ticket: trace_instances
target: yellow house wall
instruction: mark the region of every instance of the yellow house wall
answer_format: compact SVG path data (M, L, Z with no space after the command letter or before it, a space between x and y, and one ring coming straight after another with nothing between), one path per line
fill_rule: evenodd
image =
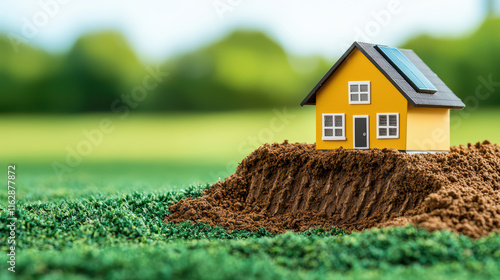
M408 124L407 143L407 150L449 151L450 143L450 109L430 108L425 108L415 107L408 103L407 126Z
M369 115L369 147L373 148L377 147L382 148L386 147L401 150L406 150L407 115L407 101L401 94L371 62L356 48L355 48L342 64L317 93L316 98L316 145L317 149L333 149L341 147L348 149L353 149L353 115ZM345 132L346 140L322 140L322 113L345 113ZM399 139L377 139L376 134L376 113L399 113L400 126ZM348 81L371 81L371 104L349 104Z

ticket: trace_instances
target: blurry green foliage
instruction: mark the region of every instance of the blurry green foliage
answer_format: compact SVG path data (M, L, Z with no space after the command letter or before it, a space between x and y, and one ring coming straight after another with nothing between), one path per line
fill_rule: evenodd
M111 102L138 83L138 77L143 69L143 67L120 34L113 32L105 32L98 34L83 36L77 41L69 52L63 55L53 55L23 44L16 54L7 37L0 37L0 112L49 112L53 113L70 112L109 111Z
M261 32L251 31L236 31L221 40L195 50L180 54L150 67L169 73L168 77L147 92L147 97L130 108L142 111L206 111L248 109L282 106L296 106L321 78L334 61L328 63L318 56L299 56L287 54L279 44ZM130 95L135 87L144 85L143 80L149 73L120 33L108 31L82 36L65 54L51 54L24 44L16 54L8 36L0 36L0 112L36 112L61 113L111 111L113 102L119 100L122 107L124 96ZM479 105L500 105L500 95L495 93L500 84L500 31L500 18L488 18L476 31L463 37L441 39L422 35L410 40L403 47L413 49L443 80L469 107ZM471 101L465 98L472 95L479 97ZM478 100L479 104L472 102Z
M65 56L64 65L59 74L57 81L64 83L67 90L64 95L71 97L67 101L71 102L73 107L67 111L77 111L81 112L96 111L109 111L110 105L115 99L119 98L120 94L125 93L139 83L139 77L142 73L143 67L122 36L116 33L101 33L99 34L84 36L77 41L69 53ZM65 102L60 102L63 107ZM60 94L64 94L61 90Z
M287 55L278 44L260 32L238 31L216 43L151 66L169 74L158 86L148 90L147 99L141 101L135 109L145 111L226 110L280 106L293 104L295 107L329 66L320 57L296 57ZM0 37L0 112L45 112L58 113L110 111L114 100L123 100L123 95L130 95L135 87L144 85L143 80L150 72L138 59L127 43L123 36L115 32L103 32L82 36L66 54L50 54L27 45L22 45L16 54L7 36Z
M232 34L220 41L194 52L178 57L168 63L164 66L171 74L169 81L160 85L159 95L160 101L156 103L157 109L164 108L171 110L187 109L192 110L226 110L248 108L257 108L290 105L297 106L302 99L326 71L329 65L318 57L301 58L288 56L280 46L265 35L259 32L240 31Z

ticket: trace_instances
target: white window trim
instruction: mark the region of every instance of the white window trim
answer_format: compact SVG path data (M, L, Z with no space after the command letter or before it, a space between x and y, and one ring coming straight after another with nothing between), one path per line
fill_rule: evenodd
M377 133L377 139L398 139L399 137L400 128L399 113L377 113L377 125L376 129ZM397 131L397 135L393 136L390 136L389 133L389 128L394 128L390 126L389 125L389 115L396 115L397 123L397 128L396 126ZM387 136L383 136L379 135L379 130L380 126L379 121L379 116L382 115L386 115L387 117L387 124L386 126L382 126L382 128L387 128Z
M346 140L345 133L345 114L343 113L323 113L322 116L322 140ZM335 136L335 131L336 127L335 126L335 116L342 116L342 136ZM334 126L332 127L325 127L325 120L325 116L332 116L333 118L333 122ZM334 130L333 134L334 134L333 136L325 136L324 133L325 128L327 129L330 128Z
M370 126L369 121L369 115L353 115L353 149L369 149L370 146L369 135ZM367 146L365 147L355 147L355 139L356 135L355 130L355 119L357 118L362 118L366 119L366 130L367 136L366 134L367 140Z
M349 104L371 104L371 85L370 81L351 81L349 82L348 83L348 98ZM359 85L357 86L363 85L367 85L368 87L368 101L360 101L360 97L359 95L358 101L351 101L351 85ZM359 94L360 94L360 92L356 93Z

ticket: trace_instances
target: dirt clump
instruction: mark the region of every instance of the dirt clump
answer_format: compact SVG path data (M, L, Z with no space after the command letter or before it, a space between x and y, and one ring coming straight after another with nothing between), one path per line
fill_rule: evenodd
M500 147L487 141L473 145L452 147L450 153L426 154L406 154L393 149L355 150L340 149L325 151L315 150L315 144L287 143L264 145L253 152L240 163L235 174L211 186L202 197L195 199L184 199L169 207L170 214L164 220L178 222L187 220L221 226L231 229L257 230L263 227L273 232L281 233L287 230L302 231L312 227L329 227L333 226L351 231L383 226L399 226L409 223L423 226L431 230L446 229L477 238L500 229Z

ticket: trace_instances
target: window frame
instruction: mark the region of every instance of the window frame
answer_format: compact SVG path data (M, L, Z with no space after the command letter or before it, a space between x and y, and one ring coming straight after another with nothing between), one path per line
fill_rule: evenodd
M399 139L400 129L400 122L399 113L377 113L377 125L376 129L377 133L377 139ZM389 116L391 115L395 115L396 117L397 124L395 128L398 130L396 130L397 132L395 136L393 136L389 135L389 129L395 127L389 125ZM387 125L383 126L380 126L380 116L381 116L384 115L387 117ZM386 128L387 130L387 135L383 136L380 135L379 130L381 128Z
M322 140L346 140L345 131L345 113L323 113L322 116ZM341 116L342 118L342 136L335 136L335 129L336 129L340 128L335 126L335 116ZM333 126L325 127L325 116L332 116L333 120ZM333 136L325 136L325 129L333 129Z
M348 98L349 104L371 104L371 82L369 81L349 81L348 84ZM358 85L358 87L359 91L361 87L359 86L363 85L367 85L368 86L368 90L367 92L363 92L358 91L357 93L352 93L351 90L351 85ZM364 94L367 93L368 95L368 101L361 101L361 97L360 99L362 93ZM353 94L357 94L358 96L358 101L352 101L351 99L351 95Z

